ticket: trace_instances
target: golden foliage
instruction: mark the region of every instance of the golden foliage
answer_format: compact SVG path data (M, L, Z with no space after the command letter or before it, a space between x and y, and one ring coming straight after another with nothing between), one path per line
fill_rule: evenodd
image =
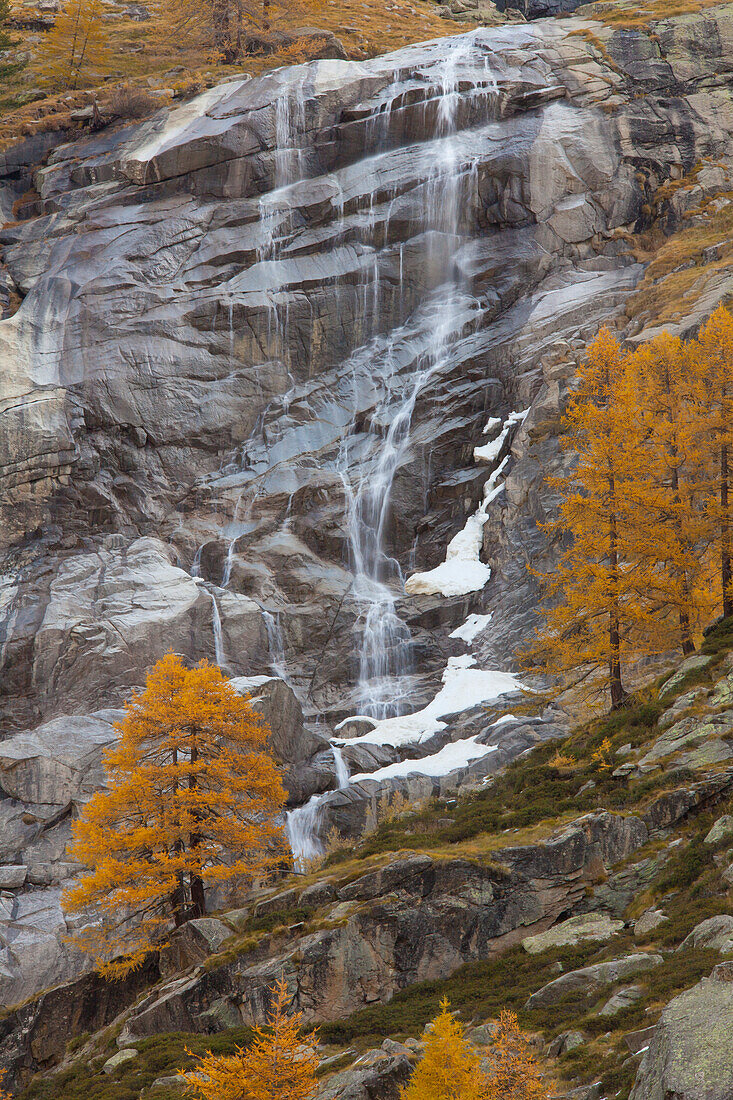
M546 1100L548 1094L541 1075L539 1065L531 1051L528 1037L519 1029L516 1014L505 1010L501 1012L491 1047L486 1058L489 1067L484 1070L479 1054L465 1037L464 1029L450 1011L449 1002L445 999L441 1002L440 1011L426 1031L424 1054L409 1083L401 1092L401 1100Z
M634 403L625 359L618 340L604 327L589 347L586 359L579 369L578 385L567 407L562 445L578 456L565 475L549 482L560 493L559 517L545 528L565 545L556 570L543 578L551 605L545 612L545 622L527 656L540 660L548 671L562 677L574 675L576 688L582 684L589 695L608 688L613 706L620 705L625 696L622 680L623 660L636 653L636 637L646 624L647 614L642 595L643 581L633 567L632 547L636 521L629 489L638 477L640 457L638 441L629 430L629 411Z
M578 762L574 756L562 754L558 748L553 756L548 762L548 766L562 770L572 770L578 767Z
M544 578L550 606L545 612L545 623L526 657L541 661L549 672L585 688L586 697L602 688L610 691L612 707L624 701L623 672L634 660L681 647L683 654L692 653L704 627L721 605L725 616L733 614L733 316L720 305L700 332L699 339L686 343L663 332L627 355L607 329L602 329L589 348L564 420L563 447L578 455L565 474L549 482L559 493L558 519L546 528L562 542L558 569Z
M102 21L102 5L100 0L67 0L59 12L44 44L42 61L38 68L38 75L40 82L54 89L76 89L81 83L99 79L109 60L109 48L105 28Z
M282 977L272 990L273 998L266 1030L255 1026L253 1044L247 1049L238 1048L233 1056L218 1056L208 1052L191 1071L182 1071L189 1085L189 1093L204 1100L310 1100L316 1089L316 1072L319 1060L315 1050L316 1033L301 1034L302 1013L287 1014L289 997L286 980Z
M485 1094L486 1078L481 1069L479 1056L464 1035L464 1029L451 1013L448 999L442 999L440 1010L426 1034L424 1055L416 1068L409 1083L401 1092L401 1100L480 1100Z
M67 911L92 911L95 922L78 936L81 944L103 962L111 955L123 955L104 964L104 971L118 975L140 964L150 946L164 940L171 927L206 912L205 886L228 882L247 883L281 861L287 849L282 827L275 821L284 804L285 794L277 768L265 750L268 728L223 676L219 668L204 662L190 671L170 652L150 672L145 691L133 698L119 727L121 742L104 756L109 788L94 795L75 824L71 857L90 869L63 897Z
M532 1052L528 1037L518 1026L517 1016L509 1010L502 1010L490 1056L490 1067L487 1084L481 1100L547 1100L548 1089L542 1078L539 1063Z

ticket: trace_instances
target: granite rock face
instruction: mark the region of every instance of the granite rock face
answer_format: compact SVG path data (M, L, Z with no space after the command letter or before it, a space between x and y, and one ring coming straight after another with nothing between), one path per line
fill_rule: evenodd
M533 624L538 594L525 562L540 566L553 556L540 527L555 503L543 480L562 463L556 435L579 349L602 321L618 322L643 273L627 242L646 223L651 195L708 157L725 166L733 153L728 92L733 15L723 7L656 23L654 37L572 19L482 29L359 64L334 58L222 85L170 113L55 148L45 135L0 159L0 206L9 211L33 162L37 200L0 231L3 264L23 304L0 325L0 716L6 752L0 751L4 959L0 997L13 1000L78 972L80 961L59 951L58 892L75 870L63 858L72 813L98 783L109 718L166 650L213 661L254 687L285 761L292 805L324 791L323 824L357 836L397 792L414 801L478 781L560 726L554 717L488 730L481 714L453 714L433 740L405 747L354 745L352 766L367 773L414 758L416 772L338 790L337 762L327 742L337 722L356 713L378 679L387 685L391 709L415 711L435 695L446 660L469 645L478 669L506 668ZM498 490L483 522L480 554L492 577L481 591L450 598L404 593L403 574L435 567L480 502L490 477ZM421 773L419 760L470 737L496 751L438 776ZM489 465L472 458L490 418L513 427ZM493 614L469 644L449 639L469 614ZM376 641L375 622L390 624L389 637ZM271 677L297 689L298 705Z
M729 1040L730 1028L733 1022L733 976L730 963L724 963L714 968L712 975L672 1000L663 1011L641 1063L630 1100L668 1100L671 1096L677 1100L725 1100L733 1091L733 1054Z

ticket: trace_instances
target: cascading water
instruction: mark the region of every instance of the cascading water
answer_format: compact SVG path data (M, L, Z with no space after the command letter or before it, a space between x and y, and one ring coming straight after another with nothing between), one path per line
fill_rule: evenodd
M286 816L286 833L293 853L296 869L304 870L308 862L322 855L324 849L319 837L319 826L320 810L324 795L314 795L305 805L289 812ZM339 790L349 784L349 771L340 748L334 745L332 749L334 760L336 780Z
M226 658L223 637L223 632L221 618L216 598L212 592L210 593L212 604L212 621L216 664L221 668L226 667Z
M344 316L350 318L352 354L334 370L329 384L288 359L293 336L280 280L288 278L294 236L303 230L294 220L300 201L296 182L308 174L302 87L286 86L276 104L276 148L272 191L260 200L260 242L251 286L264 287L269 303L265 340L269 355L285 362L294 387L261 413L255 429L241 449L241 463L227 469L223 476L242 476L247 509L269 479L289 501L282 530L297 537L289 522L297 471L286 472L290 456L311 451L315 468L331 467L343 483L349 563L353 577L347 605L356 610L356 710L379 720L405 712L411 687L412 650L410 632L397 613L404 582L399 563L388 553L395 478L410 456L414 410L437 375L448 372L456 343L477 323L482 307L463 284L456 261L477 201L478 152L459 130L459 112L469 111L472 124L489 120L496 100L489 69L478 73L474 35L447 42L446 60L425 79L425 139L416 146L415 163L424 164L423 181L408 201L412 241L423 241L420 269L421 300L415 301L414 281L403 286L405 266L415 272L414 245L406 259L403 244L390 245L390 223L394 212L403 222L406 214L397 170L391 192L389 137L393 106L389 87L384 92L377 123L385 148L322 179L336 217L335 245L363 257L358 291L347 279L343 284ZM309 859L321 851L317 838L320 795L288 816L288 834L297 859ZM280 625L270 612L264 612L273 671L288 679ZM239 537L238 503L224 570L224 585L231 580L235 538ZM337 783L349 782L342 758L334 753ZM340 316L342 286L338 273L334 279ZM368 195L363 180L374 178ZM397 319L387 325L389 309ZM383 282L392 297L382 296Z
M439 159L426 187L425 229L430 231L426 260L431 267L445 269L451 277L435 297L437 308L433 342L411 376L395 390L390 386L372 419L374 424L389 423L378 457L354 485L348 437L341 448L339 465L347 503L346 523L354 582L352 593L358 608L359 634L357 709L363 714L379 719L401 714L409 691L406 682L412 663L411 633L397 615L395 589L402 589L402 574L398 563L385 552L385 540L395 475L409 450L412 419L416 402L433 375L445 365L452 343L462 331L458 319L466 301L452 263L462 218L470 207L476 190L476 160L466 162L456 137L461 65L472 55L474 40L468 35L451 50L443 67L436 126L440 138ZM487 84L492 84L487 67Z

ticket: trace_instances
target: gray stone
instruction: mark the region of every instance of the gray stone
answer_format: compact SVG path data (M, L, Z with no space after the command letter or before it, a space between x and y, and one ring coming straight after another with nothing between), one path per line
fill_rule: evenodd
M659 700L664 699L675 691L689 674L703 669L709 666L713 659L710 655L695 654L682 661L675 673L665 681L659 691Z
M233 927L235 931L239 932L243 931L245 926L251 917L251 910L248 908L240 908L232 910L227 910L223 915L224 920Z
M120 1067L136 1059L138 1055L138 1051L133 1048L127 1048L119 1051L108 1059L102 1066L103 1072L108 1075L111 1075Z
M677 1100L727 1100L733 1093L733 1049L729 1041L733 1022L733 983L729 980L716 980L710 976L674 999L665 1007L652 1035L640 1066L630 1100L668 1100L671 1096Z
M640 953L615 961L600 963L564 974L541 988L531 995L527 1002L527 1008L545 1007L556 1003L568 993L580 993L589 1001L597 997L605 985L636 976L660 965L664 961L660 955Z
M661 924L669 919L662 911L654 908L650 908L645 911L636 921L634 925L634 935L637 940L645 938Z
M285 910L297 908L299 897L298 891L295 887L291 889L278 893L262 900L255 905L254 912L255 918L261 918Z
M682 942L676 950L682 950L689 948L705 948L726 953L733 952L733 916L722 914L704 920L697 925Z
M298 899L298 903L300 907L307 908L312 907L316 908L333 902L336 898L336 892L334 886L326 880L316 882L305 888Z
M582 914L568 919L541 934L525 938L522 942L524 949L531 954L538 954L552 947L573 945L586 940L607 940L624 928L624 922L610 918L607 914L594 913L592 914Z
M0 865L0 889L18 889L24 885L28 876L28 867L20 865Z
M679 696L674 702L660 717L657 724L663 730L674 724L682 715L687 710L694 705L697 699L706 694L706 689L700 686Z
M599 1016L606 1017L614 1016L625 1009L634 1005L643 997L643 989L639 986L633 985L618 990L614 993L599 1011Z
M0 743L0 786L10 797L27 802L61 807L90 795L103 784L102 755L105 749L116 743L119 737L112 725L123 717L123 711L100 711L88 716L66 716L55 719L31 731L20 733Z
M349 739L362 736L371 732L376 724L375 720L369 717L363 716L354 716L344 720L334 727L334 733L340 738Z
M712 845L717 844L726 839L733 836L733 816L729 815L724 815L715 821L705 838L705 843Z
M165 975L185 970L199 963L212 954L216 953L232 935L231 928L222 921L212 917L202 917L187 921L171 935L167 944L160 950L160 971Z
M587 1040L585 1035L581 1032L572 1030L563 1032L550 1042L546 1051L550 1057L558 1057L562 1054L569 1052L585 1044Z

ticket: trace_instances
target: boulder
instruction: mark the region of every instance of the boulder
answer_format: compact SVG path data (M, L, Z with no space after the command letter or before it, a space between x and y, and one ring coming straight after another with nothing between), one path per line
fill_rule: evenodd
M733 837L733 816L729 815L724 815L717 819L705 837L704 842L710 845L715 845L726 839Z
M637 940L644 939L660 925L669 919L662 911L654 908L650 908L645 911L636 921L634 925L634 935Z
M403 1054L394 1055L382 1050L368 1052L359 1058L359 1063L351 1068L334 1074L320 1087L315 1095L314 1100L398 1100L412 1073L412 1063L408 1056Z
M545 932L522 940L523 948L530 954L538 954L552 947L573 945L586 940L607 940L624 928L624 921L614 920L606 914L597 913L579 915L562 922Z
M24 885L28 876L28 870L27 866L19 865L0 865L0 890L18 889Z
M660 965L664 961L660 955L640 953L620 959L597 964L566 973L537 990L527 1001L527 1008L531 1009L549 1006L556 1003L569 993L580 994L589 1002L596 998L605 986L646 972Z
M102 1067L104 1073L108 1075L114 1074L117 1069L126 1064L136 1059L138 1055L138 1051L133 1048L128 1048L118 1052L105 1061Z
M602 1007L599 1012L599 1016L606 1017L614 1016L625 1009L634 1005L643 997L643 991L641 987L636 985L632 985L627 987L617 990Z
M733 916L722 914L702 921L694 928L678 947L677 951L689 948L705 948L723 953L733 952Z
M716 979L717 966L712 975L676 997L665 1007L650 1039L639 1068L630 1100L728 1100L733 1093L733 1047L729 1041L733 1027L733 985L728 968L720 971Z
M214 917L204 917L190 920L185 923L172 934L160 953L160 972L165 976L185 970L201 962L210 955L216 953L232 935L232 928Z
M299 892L295 887L268 897L258 902L254 908L254 917L258 919L272 915L279 912L297 908L299 900Z
M547 1048L547 1054L551 1057L556 1058L581 1046L587 1041L586 1037L582 1032L570 1030L563 1032L550 1042Z
M376 724L376 720L366 716L353 716L343 720L334 727L334 734L340 738L347 739L360 737L370 733L374 728Z
M281 679L274 676L236 677L230 682L238 693L249 697L252 707L267 723L271 730L270 744L276 757L282 764L291 765L297 764L309 758L328 745L328 740L321 735L309 731L304 727L302 707L292 688Z
M675 673L666 680L659 691L659 699L662 700L677 690L687 676L695 672L703 670L710 665L713 659L710 655L694 654L682 661Z

